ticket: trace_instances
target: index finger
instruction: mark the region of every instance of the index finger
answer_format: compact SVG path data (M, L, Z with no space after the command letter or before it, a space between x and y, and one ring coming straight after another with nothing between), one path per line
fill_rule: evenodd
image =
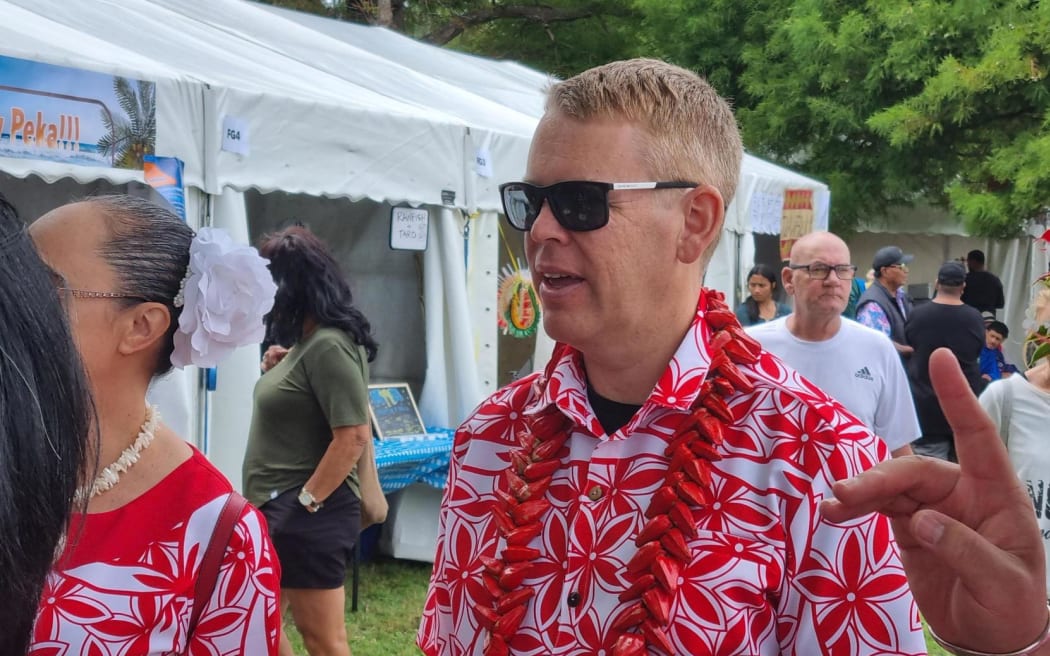
M964 472L979 478L1012 480L1014 475L1006 450L991 419L981 406L965 378L953 353L946 348L940 348L932 353L929 362L929 374L940 405L953 432L959 462Z
M957 465L933 458L913 455L895 458L882 462L850 479L834 482L832 490L836 498L825 500L819 509L829 521L842 521L875 512L880 512L892 516L912 513L921 506L935 506L951 494L958 480L959 470Z

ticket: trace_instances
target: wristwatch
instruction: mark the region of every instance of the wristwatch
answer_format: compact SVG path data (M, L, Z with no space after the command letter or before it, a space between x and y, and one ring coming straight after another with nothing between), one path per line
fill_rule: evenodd
M323 507L323 502L318 501L309 491L307 491L304 486L301 490L298 496L298 500L306 509L309 513L314 513Z

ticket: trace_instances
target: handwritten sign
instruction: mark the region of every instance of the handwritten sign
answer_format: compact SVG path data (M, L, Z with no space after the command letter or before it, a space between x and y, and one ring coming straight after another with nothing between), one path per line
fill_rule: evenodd
M222 131L222 150L239 154L244 156L248 156L250 152L250 147L248 127L247 122L237 117L231 116L225 116L223 120Z
M391 249L399 250L425 251L428 245L429 225L429 214L426 209L418 208L393 207L391 212L390 233L389 245Z
M397 383L393 384L383 384L369 385L369 409L376 435L380 439L387 439L400 436L425 434L425 430L411 391L407 383Z

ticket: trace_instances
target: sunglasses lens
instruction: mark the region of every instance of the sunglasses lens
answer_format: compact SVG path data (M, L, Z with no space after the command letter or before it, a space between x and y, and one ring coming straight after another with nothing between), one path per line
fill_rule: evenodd
M501 186L502 200L505 214L512 227L519 230L526 231L530 229L542 205L543 197L534 190L523 184L512 183Z
M508 183L501 186L501 194L505 214L511 226L518 230L527 231L531 229L541 211L544 202L548 202L550 209L558 223L567 230L579 232L599 229L608 223L607 187L603 184L583 181L569 181L545 187L536 187L527 183Z
M564 228L571 231L589 231L603 227L608 221L607 188L601 184L577 181L555 184L550 188L549 196L555 217Z

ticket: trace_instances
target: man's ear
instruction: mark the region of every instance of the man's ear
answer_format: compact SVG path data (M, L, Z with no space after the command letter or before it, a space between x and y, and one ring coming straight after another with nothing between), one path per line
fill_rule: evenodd
M795 271L788 266L782 267L781 278L783 286L786 293L793 296L794 288L793 278Z
M725 203L717 189L709 185L700 185L684 195L682 203L685 203L683 228L679 235L677 247L677 257L680 262L690 265L702 257L709 256L722 232L724 221Z
M120 320L119 328L122 332L117 351L124 355L131 355L149 349L165 336L171 323L171 316L168 308L164 304L153 302L146 302L131 307L125 310Z

